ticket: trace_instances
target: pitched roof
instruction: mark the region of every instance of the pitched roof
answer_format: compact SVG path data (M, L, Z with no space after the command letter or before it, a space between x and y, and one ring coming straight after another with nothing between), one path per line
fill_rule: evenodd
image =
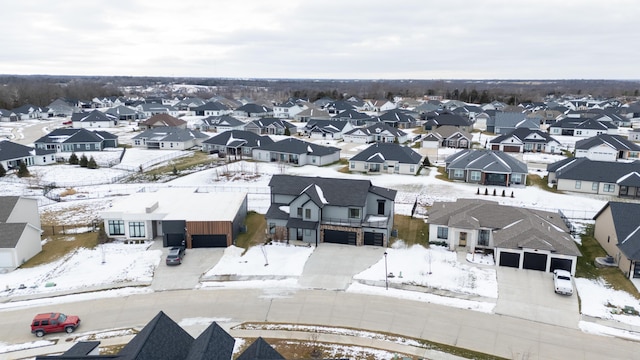
M594 161L584 157L580 158L569 158L553 164L549 164L547 168L548 172L555 172L556 178L560 179L581 180L599 182L614 183L625 180L629 175L635 172L640 174L640 161L627 162Z
M498 144L512 137L513 137L519 140L523 143L548 143L552 141L559 142L549 135L549 134L538 129L521 128L517 128L507 133L499 136L491 140L490 143L494 144Z
M431 132L438 134L443 138L448 138L457 133L458 133L469 140L473 139L472 138L472 135L468 132L460 129L460 128L453 126L447 125L443 125L445 126L441 126Z
M32 155L33 148L20 144L12 142L8 140L0 140L0 161L4 161L24 158Z
M234 117L229 115L223 115L219 116L210 116L201 120L210 126L224 126L237 127L245 125L245 123Z
M574 241L568 233L566 226L558 213L501 205L496 202L476 199L459 199L455 202L435 202L429 211L429 223L474 230L483 228L492 230L496 247L513 249L528 248L546 250L561 254L579 256L580 253Z
M379 120L384 122L401 123L415 123L416 119L405 111L401 109L394 109L386 112L378 117Z
M340 148L319 145L290 137L270 144L264 144L257 148L261 150L293 154L312 154L318 156L323 156L335 153L340 152Z
M168 114L156 114L150 117L144 121L140 123L141 125L152 126L162 126L173 127L180 126L186 124L186 121L177 118Z
M146 360L159 359L182 359L189 351L194 339L183 329L163 312L161 310L131 341L122 348L118 355L126 359Z
M394 200L397 192L395 190L373 186L369 180L359 180L336 178L311 177L277 174L272 177L269 185L273 194L281 194L295 196L299 195L312 185L316 185L322 193L328 204L338 206L363 206L366 204L367 194L371 192L390 200Z
M449 156L445 160L448 169L475 169L487 172L510 173L527 173L528 169L526 164L503 152L492 150L474 150L466 149Z
M240 140L245 143L241 146L253 148L258 147L262 145L270 144L274 142L269 136L262 136L250 131L240 130L229 130L216 135L204 141L203 144L224 145L228 145L234 141Z
M335 133L341 132L344 128L350 122L343 120L330 120L310 119L305 126L306 131L317 129L321 130L322 132Z
M255 113L269 113L274 111L270 108L265 106L254 103L249 103L244 105L237 108L236 111L242 111L250 114Z
M580 140L576 142L575 147L577 149L583 150L587 150L600 145L604 145L608 146L613 149L618 150L640 151L640 145L628 140L628 139L619 135L600 134L596 136Z
M197 130L186 129L166 126L161 126L145 130L131 139L143 139L141 138L151 139L155 141L165 141L184 142L193 139L207 139L208 136Z
M358 112L357 110L353 109L348 109L334 116L335 119L355 119L353 120L366 119L367 119L372 117L364 113Z
M235 341L236 340L215 322L214 322L194 340L188 353L183 359L188 360L228 360L232 358Z
M624 255L631 260L640 260L640 219L638 215L640 212L640 204L636 203L618 202L608 202L594 217L595 221L603 213L605 209L610 208L616 234L618 241L617 245Z
M285 128L294 129L298 128L296 126L285 120L278 118L268 117L254 120L248 123L247 126L255 126L259 128L273 127L278 128L284 129Z
M91 131L84 128L59 128L52 131L34 142L35 144L44 143L89 143L102 142L106 139L117 139L117 136L105 131Z
M374 143L351 158L350 161L358 161L383 163L389 160L398 162L402 164L419 164L422 159L421 155L409 147L398 145L400 144L388 143Z
M470 126L471 124L469 120L459 115L447 112L437 115L433 118L427 121L427 125L436 126L450 125L453 126Z
M73 113L71 117L71 121L86 122L114 121L118 118L113 115L102 112L98 110L94 110L88 113Z
M236 360L284 360L285 358L266 342L262 337L258 337L243 353L236 358Z
M194 111L206 111L204 110L220 111L229 110L229 108L224 104L215 101L213 102L206 102L202 105L195 107L190 110Z

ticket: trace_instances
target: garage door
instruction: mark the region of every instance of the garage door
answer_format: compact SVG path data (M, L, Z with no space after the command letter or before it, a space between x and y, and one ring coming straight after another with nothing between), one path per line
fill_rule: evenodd
M520 256L520 254L518 253L501 252L500 254L499 265L508 267L519 268Z
M504 174L486 173L485 184L487 185L506 185L507 177L506 173Z
M191 244L192 248L202 248L223 247L227 247L227 236L223 234L216 234L212 235L191 235Z
M517 146L510 146L506 145L508 146L504 146L503 151L506 152L520 152L520 148Z
M571 272L572 268L572 260L568 259L560 258L551 258L550 265L550 271L552 272L556 269L560 269L565 270Z
M524 256L523 267L525 269L545 271L546 269L547 256L548 255L544 254L525 252Z
M164 244L162 244L166 247L181 246L183 242L184 238L184 234L178 233L180 234L164 234Z
M384 237L382 233L365 232L364 235L364 245L383 246L383 239Z
M356 233L354 232L343 231L333 230L324 230L324 242L329 243L345 244L352 245L356 245Z
M499 150L500 146L495 144L491 145L491 150Z

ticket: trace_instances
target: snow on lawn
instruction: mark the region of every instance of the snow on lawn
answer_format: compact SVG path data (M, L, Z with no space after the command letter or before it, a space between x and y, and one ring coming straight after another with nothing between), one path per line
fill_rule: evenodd
M81 167L77 165L57 164L59 165L39 166L33 166L28 169L33 178L26 178L26 182L33 181L37 181L40 183L55 183L58 187L63 187L80 185L109 184L117 182L121 178L130 174L129 172L112 168L104 168L92 169Z
M416 245L409 247L403 246L402 241L394 242L394 247L386 250L388 255L366 270L354 276L355 280L380 281L380 274L384 274L385 264L389 273L395 275L387 280L391 283L421 286L449 291L456 293L476 295L491 298L497 298L498 292L496 273L495 269L474 266L458 262L456 253L439 246L432 246L428 249L420 245Z
M80 248L64 257L51 263L30 268L18 269L8 273L0 275L0 297L15 296L21 296L66 291L76 291L81 289L130 283L150 283L153 277L154 271L160 261L161 255L161 250L148 250L149 243L136 245L116 242L101 245L93 249Z
M301 275L305 263L315 248L306 246L297 246L287 245L283 243L274 242L268 245L260 245L249 248L245 253L245 249L232 246L226 248L223 256L217 264L211 269L205 273L204 278L225 275L234 275L241 278L244 276L292 276L296 277Z
M634 308L640 312L640 301L626 292L613 289L603 281L597 281L581 278L575 278L575 283L581 302L581 312L585 315L605 319L609 319L636 326L640 326L640 316L635 315L626 315L620 312L626 305Z

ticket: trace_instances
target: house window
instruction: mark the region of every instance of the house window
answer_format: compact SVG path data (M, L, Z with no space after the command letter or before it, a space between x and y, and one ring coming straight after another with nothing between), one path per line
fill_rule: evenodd
M437 239L448 239L448 228L446 227L438 227L437 230Z
M299 207L297 209L297 216L300 218L302 218L303 214L303 208Z
M592 191L598 191L598 189L599 183L595 182L593 183L592 184Z
M369 167L369 164L365 162L364 164L364 168L366 171Z
M352 219L359 219L360 217L360 209L358 208L349 208L349 218Z
M413 173L415 172L415 167L416 166L412 165L410 167L410 172Z
M603 187L603 191L605 192L609 192L613 193L615 190L615 184L604 184Z
M91 145L89 144L85 144L85 148L86 150L90 150L91 149Z
M350 162L350 169L355 169L355 163L354 162Z
M522 182L522 174L516 173L515 173L511 175L511 182L515 184L521 184Z
M145 237L145 226L144 222L129 222L129 237L133 238L136 237Z
M471 171L470 176L470 180L473 181L480 181L481 177L481 172L479 171Z
M311 217L311 209L305 209L305 219L310 219Z
M480 229L478 235L478 245L481 246L489 246L490 232L489 230L485 229Z
M174 146L174 145L171 141L170 146L172 149Z
M378 200L377 203L378 203L378 207L377 214L380 215L384 215L385 213L385 201L383 200Z
M122 220L109 220L108 223L108 230L110 235L123 235L125 234L124 227L124 221Z
M579 180L578 179L575 183L575 189L581 189L581 181Z
M464 176L464 170L462 169L455 169L453 173L453 177L459 179L463 178Z
M269 233L271 234L275 234L276 227L275 223L269 223Z
M311 235L311 230L309 229L305 229L304 231L304 235L309 236Z

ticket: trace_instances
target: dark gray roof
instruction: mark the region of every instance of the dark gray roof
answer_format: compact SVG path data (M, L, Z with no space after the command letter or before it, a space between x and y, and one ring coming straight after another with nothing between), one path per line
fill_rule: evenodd
M230 141L239 140L243 140L245 143L241 146L252 148L258 147L262 145L270 144L274 142L270 137L258 135L254 133L249 131L239 130L230 130L218 134L204 141L203 144L224 145L229 145Z
M340 148L319 145L290 137L270 144L263 144L257 149L291 154L312 154L318 156L323 156L335 153L340 151Z
M617 129L617 126L607 121L598 121L590 118L586 119L582 118L573 118L567 117L549 126L552 127L556 127L572 129L585 129L600 130Z
M182 359L189 351L194 339L183 329L163 312L161 310L131 341L122 348L118 355L125 359L138 360L173 359Z
M117 139L117 136L105 131L91 131L84 128L59 128L54 130L35 141L34 144L49 143L65 143L69 144L74 143L100 143L107 139Z
M415 123L416 119L412 116L408 114L404 111L400 109L394 109L386 112L378 117L379 120L388 123Z
M285 358L268 344L262 337L258 337L241 355L236 358L236 360L285 360Z
M235 341L236 340L215 322L213 322L210 326L194 340L186 357L182 357L181 359L190 360L228 360L232 358Z
M9 160L20 159L32 156L33 148L6 140L0 140L0 161L5 161Z
M584 157L582 158L571 158L561 161L560 164L556 163L548 165L547 170L555 173L556 178L561 179L579 180L600 182L613 183L623 180L630 174L635 173L640 173L640 161L630 162L620 162L594 161Z
M273 109L267 107L262 105L260 105L253 103L248 103L236 109L236 111L241 111L245 112L249 114L258 113L258 114L263 113L268 113L273 112Z
M628 139L619 135L600 134L596 136L580 140L576 142L575 147L577 149L583 150L587 150L599 145L604 144L614 149L619 150L640 151L640 145L628 140Z
M296 129L296 126L285 120L277 118L263 118L254 120L246 125L252 125L262 129L268 127L272 126L278 128L283 128Z
M447 112L445 112L436 116L428 121L427 125L435 126L437 127L445 125L458 126L456 127L463 126L469 126L471 125L469 120L459 115Z
M195 107L190 110L195 111L203 111L207 110L220 111L229 110L229 108L225 105L221 103L217 102L213 101L215 102L207 102L202 105Z
M548 143L551 141L559 142L547 133L537 129L521 128L517 128L507 133L499 136L491 140L490 143L498 144L509 138L514 137L518 139L524 143Z
M387 160L396 161L403 164L418 164L422 161L422 156L411 148L397 144L391 143L375 143L354 156L349 161L380 162L384 162Z
M298 218L290 217L287 222L287 223L286 227L291 228L312 229L313 230L317 229L319 224L318 222L308 221ZM273 218L266 216L266 218L271 219Z
M640 260L640 217L637 215L640 214L640 204L636 203L618 202L608 202L593 218L597 220L600 215L608 208L610 208L613 222L618 242L617 246L627 258L636 261Z
M152 138L156 141L165 141L184 142L193 139L205 139L209 137L205 134L204 134L197 130L185 129L180 128L176 127L157 127L148 129L139 134L131 139L140 139L144 138L148 139Z
M305 126L306 131L313 131L317 129L323 132L336 133L342 131L347 124L349 124L349 121L343 120L328 120L310 119Z
M368 135L373 134L377 134L385 131L396 137L406 136L405 132L386 123L381 122L362 128L355 128L347 132L346 134L352 134L356 132L360 131Z
M279 194L297 196L310 186L315 185L319 187L328 204L339 206L364 206L366 202L367 194L373 192L390 200L394 200L397 192L390 189L373 187L370 181L366 180L361 180L334 178L310 177L288 175L276 174L272 178L269 184L272 194Z
M94 110L88 113L73 113L71 117L71 121L86 122L114 121L118 119L114 115L108 114L98 110Z
M229 126L233 127L242 126L246 124L235 117L228 115L222 115L220 116L210 116L201 120L210 126Z
M468 149L461 151L446 158L447 169L452 169L481 170L485 172L514 173L527 173L528 169L526 164L503 152L492 150L472 150Z
M29 225L26 223L0 223L0 234L3 234L0 237L0 248L6 248L10 249L16 246L25 229Z
M361 119L367 119L372 117L364 113L359 112L354 109L348 109L334 116L335 119L352 119L356 120Z
M18 196L0 196L0 223L5 223L8 219L12 212L20 197Z

